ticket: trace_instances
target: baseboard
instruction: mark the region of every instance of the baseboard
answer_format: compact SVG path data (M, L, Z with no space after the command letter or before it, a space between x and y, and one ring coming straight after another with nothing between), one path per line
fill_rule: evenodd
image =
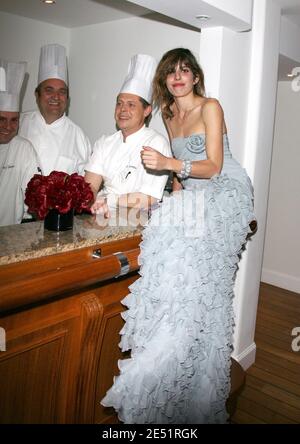
M293 276L277 272L270 270L264 269L263 268L262 273L261 281L293 292L300 293L300 278L297 278Z
M256 350L256 345L254 341L250 346L246 348L243 352L237 355L233 353L232 356L236 361L238 361L241 366L242 366L244 370L246 370L255 362Z

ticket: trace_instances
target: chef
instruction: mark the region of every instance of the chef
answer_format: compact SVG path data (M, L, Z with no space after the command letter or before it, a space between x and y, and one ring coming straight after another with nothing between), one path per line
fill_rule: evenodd
M24 196L27 184L33 175L38 173L38 165L36 153L32 145L29 141L18 135L19 119L19 96L25 73L26 63L16 63L0 60L0 197L0 226L22 223L21 222L25 212Z
M36 99L39 110L23 113L20 122L20 134L30 140L35 148L39 158L43 175L48 175L52 170L63 171L70 174L75 172L82 174L84 170L84 166L89 158L91 150L90 142L81 129L70 119L65 114L69 98L66 52L63 46L56 44L49 44L41 48L39 63L38 85L35 91Z
M171 156L170 144L164 136L146 126L151 114L152 81L155 73L156 61L151 55L137 54L131 58L126 78L117 97L114 116L119 131L109 136L102 136L95 144L92 157L85 168L86 172L85 179L92 187L95 197L95 201L92 207L92 212L101 213L109 218L109 208L119 206L145 208L154 204L161 199L168 178L168 174L160 174L146 169L141 160L141 152L144 146L152 147L167 156Z

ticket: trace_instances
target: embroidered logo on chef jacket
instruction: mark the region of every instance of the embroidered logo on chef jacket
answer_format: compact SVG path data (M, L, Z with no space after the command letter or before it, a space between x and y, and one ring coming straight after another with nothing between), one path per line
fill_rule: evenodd
M131 179L131 178L134 173L134 171L138 168L135 166L131 165L127 165L124 170L120 173L120 180L123 182L125 182Z
M2 169L10 169L15 167L15 165L3 165Z

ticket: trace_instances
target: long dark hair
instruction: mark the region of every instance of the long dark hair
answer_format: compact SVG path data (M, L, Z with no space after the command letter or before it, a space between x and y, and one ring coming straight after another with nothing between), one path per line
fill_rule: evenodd
M170 106L174 103L174 99L168 90L166 84L166 78L176 67L178 63L186 66L192 71L194 78L198 77L199 81L194 86L194 94L200 96L205 96L204 74L194 55L193 55L189 49L181 48L176 48L165 53L162 58L157 67L155 76L153 82L153 102L155 107L161 109L162 113L164 119L169 119L173 117L173 113Z

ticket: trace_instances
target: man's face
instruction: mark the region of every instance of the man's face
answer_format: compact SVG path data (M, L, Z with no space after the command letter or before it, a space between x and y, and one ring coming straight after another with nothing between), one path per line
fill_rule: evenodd
M66 109L68 101L68 89L66 85L62 80L58 79L48 79L39 84L39 91L36 92L36 98L39 109L46 122L50 124L60 118L64 113Z
M18 133L19 121L19 112L10 112L0 111L0 144L6 144L10 142L17 134Z
M121 93L117 98L115 110L115 119L118 127L122 132L124 136L128 136L134 133L140 129L143 125L146 117L151 113L151 106L144 108L142 103L140 99L137 95L125 93Z

